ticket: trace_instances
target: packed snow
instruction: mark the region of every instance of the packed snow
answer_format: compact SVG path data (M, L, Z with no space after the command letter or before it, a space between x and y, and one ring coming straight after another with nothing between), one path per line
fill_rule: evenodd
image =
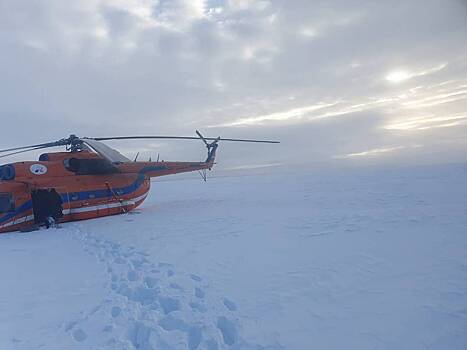
M384 169L374 169L285 172L244 176L211 177L205 184L195 176L162 178L153 182L150 196L136 212L117 216L65 224L61 228L0 235L0 349L167 349L292 349L467 349L467 167L461 165Z

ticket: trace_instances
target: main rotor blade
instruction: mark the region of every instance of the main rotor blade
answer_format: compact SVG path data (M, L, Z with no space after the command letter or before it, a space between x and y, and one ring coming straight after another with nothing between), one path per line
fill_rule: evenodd
M1 155L0 154L0 158L2 158L10 156L27 152L37 150L48 148L54 146L40 146L42 147L37 147L26 149L21 150L5 154Z
M68 140L64 139L62 140L56 141L39 144L34 145L17 147L6 149L0 150L0 154L1 153L20 150L33 149L40 147L41 148L45 148L49 147L60 146L68 144Z
M87 139L92 139L97 141L114 140L119 140L142 139L168 139L191 140L199 140L199 137L181 136L122 136L118 137L103 137L89 138ZM276 144L280 143L279 141L263 140L244 139L222 138L221 136L220 141L239 142L265 143ZM213 141L219 138L213 138L205 137L204 139Z

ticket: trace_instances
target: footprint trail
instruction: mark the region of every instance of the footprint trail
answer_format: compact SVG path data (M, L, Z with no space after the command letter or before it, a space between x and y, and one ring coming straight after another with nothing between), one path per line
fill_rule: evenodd
M137 251L134 247L124 247L117 243L97 238L85 232L77 225L72 238L79 240L87 252L98 259L104 266L108 279L105 283L108 293L102 302L87 313L83 313L63 326L63 331L69 334L75 349L106 349L171 350L186 349L190 350L203 349L209 350L232 349L282 349L278 344L268 345L251 344L241 337L241 323L236 315L237 305L229 298L212 296L207 285L199 275L180 272L171 264L162 262L153 262L145 253Z

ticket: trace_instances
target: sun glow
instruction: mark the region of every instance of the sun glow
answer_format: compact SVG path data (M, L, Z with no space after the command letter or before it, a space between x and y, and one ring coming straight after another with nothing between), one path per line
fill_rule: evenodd
M403 69L398 69L391 71L387 74L385 78L388 82L393 83L400 83L408 80L415 77L419 77L428 75L436 73L446 68L448 64L444 62L432 67L426 68L422 70L420 69L414 71L410 71Z
M413 76L407 71L401 70L397 70L389 73L385 78L388 81L392 83L397 83L405 81L411 78Z

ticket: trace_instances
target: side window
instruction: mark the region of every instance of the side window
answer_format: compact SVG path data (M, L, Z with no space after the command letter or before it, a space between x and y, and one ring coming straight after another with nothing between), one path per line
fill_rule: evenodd
M4 213L11 212L15 210L15 207L13 199L11 194L9 193L0 193L0 213Z
M70 159L65 159L63 162L65 168L69 171L74 172L76 173L79 169L79 160L74 158L68 158Z
M8 165L0 166L0 180L8 181L9 180L13 180L15 177L15 169L13 165L9 164Z

